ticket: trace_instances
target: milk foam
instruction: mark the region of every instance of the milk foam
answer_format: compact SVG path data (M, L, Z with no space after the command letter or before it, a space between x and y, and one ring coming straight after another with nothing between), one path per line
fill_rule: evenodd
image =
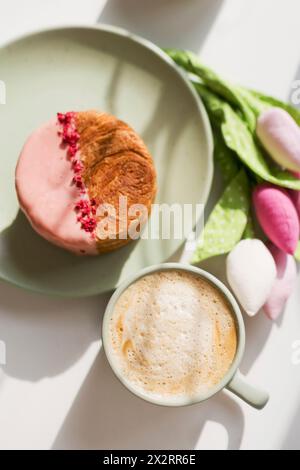
M114 358L123 377L137 389L151 396L166 398L197 397L206 392L220 381L229 369L236 353L237 338L234 318L230 307L219 290L206 281L187 272L170 270L145 276L129 287L119 298L110 322L110 337L112 342Z

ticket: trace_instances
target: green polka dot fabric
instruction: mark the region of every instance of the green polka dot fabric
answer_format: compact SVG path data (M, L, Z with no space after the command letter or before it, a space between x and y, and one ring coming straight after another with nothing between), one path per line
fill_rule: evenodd
M240 170L241 167L236 157L232 151L227 147L224 141L223 137L221 133L218 129L214 129L214 158L220 170L224 184L227 185Z
M223 254L230 252L241 239L245 230L247 223L250 206L250 198L249 183L245 172L242 169L234 178L227 187L211 214L208 220L193 256L191 263L196 264L208 258Z
M221 170L224 182L227 187L221 199L213 211L205 227L194 256L192 262L197 263L207 258L229 252L243 238L255 238L255 230L249 213L250 199L250 190L248 186L265 181L289 189L300 190L300 179L276 165L261 145L256 135L256 129L257 119L263 111L271 107L280 107L289 113L300 127L300 111L292 106L277 99L230 83L219 76L211 69L203 65L197 56L191 52L174 49L166 49L165 52L173 59L176 64L185 70L206 108L212 125L215 139L215 159ZM300 261L300 242L295 258Z

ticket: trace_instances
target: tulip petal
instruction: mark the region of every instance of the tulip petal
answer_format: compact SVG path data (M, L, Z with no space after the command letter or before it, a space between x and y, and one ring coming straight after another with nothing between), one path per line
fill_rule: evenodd
M264 111L258 119L256 132L262 144L274 161L285 168L294 171L300 171L300 128L292 117L285 110L275 107Z
M299 237L300 228L298 215L294 205L287 191L281 188L267 184L262 184L256 188L253 194L253 200L257 217L263 230L269 239L279 248L288 254L294 254L297 248Z
M288 300L294 289L297 276L297 270L296 263L293 257L280 250L274 245L267 246L268 247L275 261L277 270L277 275L269 297L263 308L266 314L270 319L275 320L281 315Z
M242 306L248 315L252 316L256 315L266 302L269 296L276 277L276 266L273 257L262 241L255 239L247 239L240 242L232 251L228 256L226 265L227 271L227 279L234 293Z

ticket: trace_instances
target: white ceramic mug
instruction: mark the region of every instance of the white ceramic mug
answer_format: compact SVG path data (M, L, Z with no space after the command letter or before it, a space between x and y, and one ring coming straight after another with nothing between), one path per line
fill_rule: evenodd
M212 275L198 268L192 266L175 263L168 263L155 266L149 267L128 278L115 292L108 303L103 320L102 334L103 346L109 363L115 374L121 382L125 386L138 397L157 405L168 406L184 406L199 403L210 398L223 389L227 389L252 406L258 409L262 409L267 403L269 399L269 395L265 392L254 387L246 381L239 371L239 366L243 356L245 347L245 328L243 318L239 307L234 297L224 284ZM109 327L110 321L114 312L116 303L123 292L132 284L141 278L149 274L168 270L184 271L203 278L217 288L227 300L232 309L236 324L238 342L235 357L229 370L220 382L210 390L205 396L201 395L201 398L191 400L187 398L185 402L179 404L172 402L168 402L168 399L162 398L157 399L150 397L145 393L136 390L133 384L124 377L121 372L119 367L114 358L110 336Z

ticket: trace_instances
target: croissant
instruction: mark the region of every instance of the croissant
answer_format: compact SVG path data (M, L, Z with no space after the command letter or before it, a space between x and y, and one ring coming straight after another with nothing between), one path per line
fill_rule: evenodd
M94 255L115 250L138 238L150 214L157 190L156 173L152 157L143 141L129 125L112 115L95 111L61 113L33 132L22 149L16 169L16 190L20 206L34 229L47 240L63 248L76 253Z

